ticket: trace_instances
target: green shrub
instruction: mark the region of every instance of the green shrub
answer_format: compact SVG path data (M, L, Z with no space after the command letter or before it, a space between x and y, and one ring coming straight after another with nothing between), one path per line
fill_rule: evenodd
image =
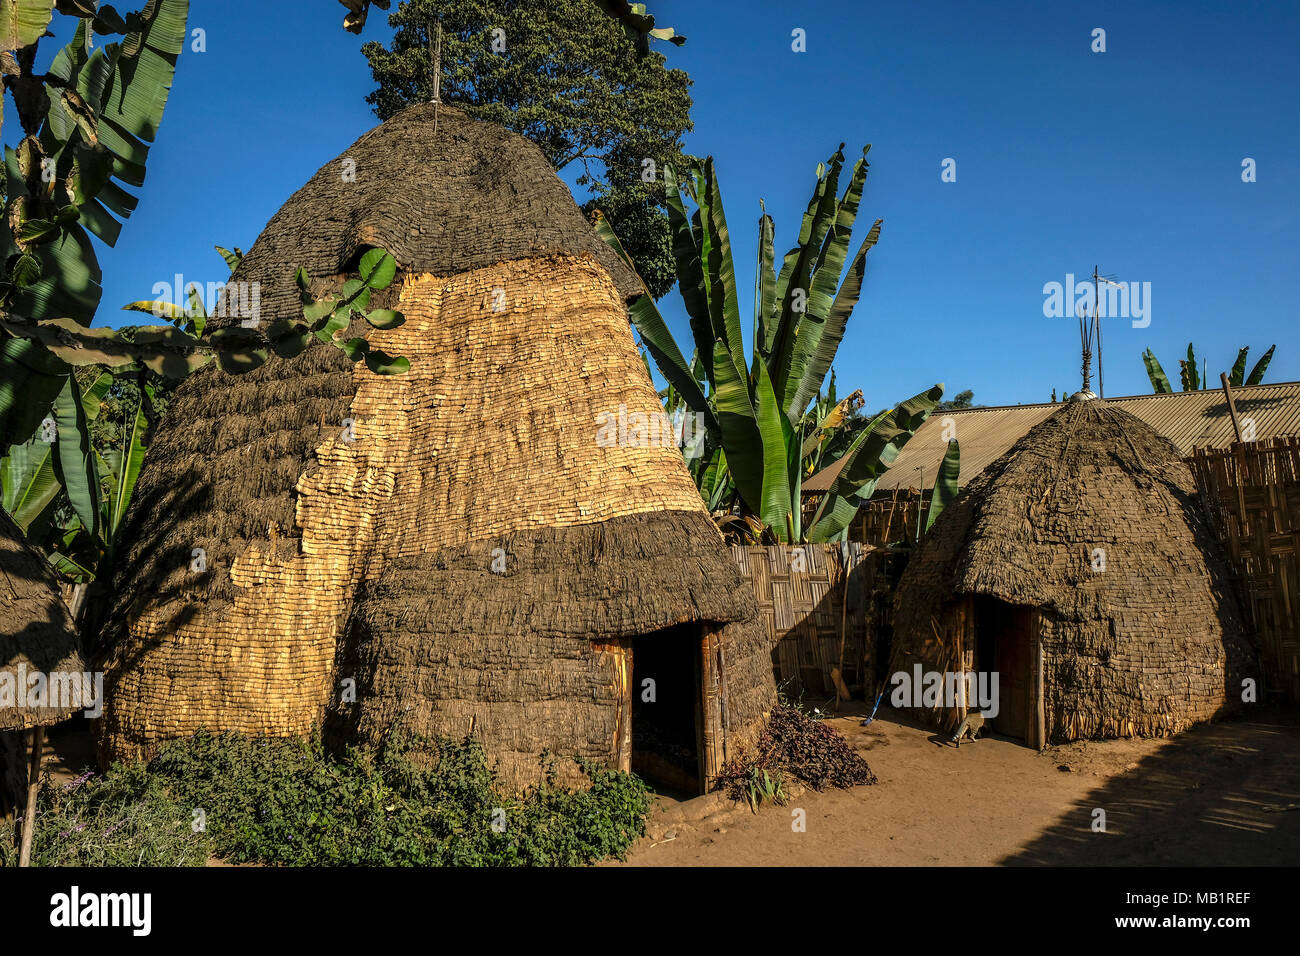
M621 857L642 832L651 796L640 778L578 760L590 788L573 790L556 785L554 762L543 757L543 783L517 796L502 792L477 739L429 741L398 733L382 749L351 749L337 759L327 754L319 740L268 739L202 732L169 745L149 764L116 765L105 775L63 790L42 789L34 862L40 865L203 865L211 853L230 862L290 865L537 866L585 865L610 856ZM0 863L16 863L15 834L7 831ZM190 823L201 818L203 830L195 834Z
M230 861L307 865L582 865L610 856L622 857L643 830L650 795L638 778L579 761L591 788L572 790L556 786L553 765L541 785L517 796L502 792L477 739L429 741L399 733L379 750L351 749L339 759L328 757L319 741L253 739L204 733L167 747L149 767L187 807L203 810L215 854Z

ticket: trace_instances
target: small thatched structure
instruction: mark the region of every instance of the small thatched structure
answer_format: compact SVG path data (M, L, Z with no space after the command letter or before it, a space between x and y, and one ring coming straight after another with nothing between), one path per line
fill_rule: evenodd
M1173 445L1131 414L1095 398L1069 402L986 468L939 518L914 552L896 593L892 672L997 672L1000 683L996 731L1038 745L1084 738L1167 735L1214 716L1241 699L1240 678L1253 672L1253 653L1244 631L1225 556L1197 500L1193 478ZM919 710L928 721L951 729L962 714L943 701Z
M44 727L62 721L86 706L82 677L85 670L71 616L61 596L58 580L45 558L25 542L21 532L7 513L0 509L0 816L23 804L29 781L27 754L30 749L38 767Z
M406 374L381 378L324 344L239 377L208 367L182 384L152 446L128 522L130 547L104 634L111 649L106 714L97 732L104 757L143 754L201 727L273 735L305 734L318 725L338 741L377 741L399 722L425 734L478 735L513 783L535 778L542 749L648 770L694 788L758 728L775 699L769 653L756 626L756 609L674 446L649 441L598 442L601 415L663 413L630 332L625 299L642 291L636 277L600 242L538 149L523 138L445 107L417 106L366 134L293 196L270 222L231 281L260 283L263 322L301 314L292 271L304 264L322 291L339 288L368 246L392 251L400 271L388 305L405 313L405 325L384 332L360 328L376 346L412 362ZM656 701L643 701L646 679L654 679ZM193 571L197 548L206 570Z

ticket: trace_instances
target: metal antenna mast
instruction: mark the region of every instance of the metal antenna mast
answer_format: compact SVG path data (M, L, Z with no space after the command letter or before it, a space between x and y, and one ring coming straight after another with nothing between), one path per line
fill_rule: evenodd
M1094 284L1094 299L1093 320L1095 327L1097 350L1099 390L1099 397L1104 398L1104 382L1102 348L1102 337L1099 308L1099 285L1103 283L1111 285L1119 285L1114 275L1099 275L1099 266L1095 265L1093 274Z
M439 18L434 17L430 36L430 51L432 66L432 102L435 107L434 115L435 119L434 134L437 135L438 121L438 109L440 102L441 61L442 55L442 26Z

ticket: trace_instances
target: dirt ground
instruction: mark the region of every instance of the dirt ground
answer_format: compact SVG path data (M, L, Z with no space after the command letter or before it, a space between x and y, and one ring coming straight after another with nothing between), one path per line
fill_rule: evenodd
M787 806L763 806L757 815L717 794L685 801L657 797L647 822L648 835L635 845L624 866L1109 865L1300 865L1300 714L1294 709L1265 712L1253 718L1202 726L1172 739L1084 742L1037 752L1019 743L989 735L956 750L932 732L883 707L872 725L859 726L866 709L848 710L830 722L868 761L879 782L872 786L821 793L796 788ZM60 730L47 744L47 768L58 783L71 778L93 760L88 735L79 726ZM805 810L806 833L792 830L793 810ZM1105 810L1106 832L1091 829L1096 809Z
M639 866L1108 865L1295 865L1300 862L1300 716L1292 710L1200 727L1172 739L1083 742L1039 752L993 735L955 749L927 730L884 708L871 725L860 727L863 710L831 721L867 760L880 782L851 791L801 792L784 807L768 806L753 814L715 796L680 803L661 797L652 809L646 837L636 843L625 865ZM794 809L806 811L806 833L792 830ZM1105 833L1092 830L1096 809L1105 811Z

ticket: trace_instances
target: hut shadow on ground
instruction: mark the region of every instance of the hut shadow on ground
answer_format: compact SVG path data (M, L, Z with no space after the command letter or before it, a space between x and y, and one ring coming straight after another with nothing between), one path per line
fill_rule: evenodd
M1196 728L1174 738L1131 770L1113 778L1077 802L1053 825L1022 849L998 862L1004 865L1089 865L1224 866L1293 865L1300 856L1300 810L1283 808L1300 804L1300 766L1293 757L1300 749L1300 720L1294 712L1277 711L1249 720L1228 721ZM1092 832L1094 810L1106 811L1106 832Z

